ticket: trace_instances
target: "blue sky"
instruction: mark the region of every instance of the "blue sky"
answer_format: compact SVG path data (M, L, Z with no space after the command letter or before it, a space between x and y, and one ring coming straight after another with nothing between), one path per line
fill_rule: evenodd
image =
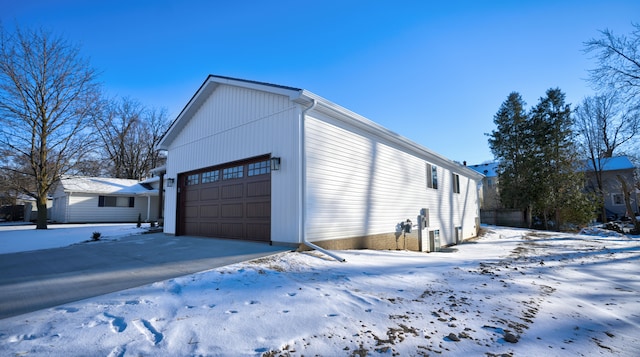
M209 73L303 88L358 113L451 159L472 164L492 159L485 134L494 130L493 116L511 91L518 91L531 107L551 87L560 87L574 106L594 91L585 80L594 62L583 51L585 42L607 28L618 34L630 34L632 21L640 22L640 0L582 1L377 1L345 0L309 1L119 0L103 1L69 0L0 0L0 19L5 27L44 27L81 46L81 52L100 73L108 95L133 97L148 106L167 109L172 120L178 115Z

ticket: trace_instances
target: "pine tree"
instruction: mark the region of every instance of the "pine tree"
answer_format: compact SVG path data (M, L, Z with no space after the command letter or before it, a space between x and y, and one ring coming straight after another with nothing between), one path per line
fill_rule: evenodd
M497 129L490 134L489 145L495 158L500 162L498 186L499 196L503 207L527 210L530 215L533 200L532 195L534 191L531 187L528 178L531 163L530 158L530 151L532 147L531 126L530 119L525 110L526 104L519 93L513 91L502 104L494 118ZM529 226L532 220L528 219Z
M531 112L531 116L533 151L532 158L534 162L529 180L540 190L535 196L534 206L536 211L541 214L544 228L549 229L548 223L551 218L557 230L566 221L567 216L571 216L572 220L579 220L575 223L584 223L591 217L582 217L585 212L593 212L582 189L585 184L584 173L580 171L578 166L580 162L573 127L570 105L565 103L565 94L558 88L548 90ZM583 212L579 216L576 212Z

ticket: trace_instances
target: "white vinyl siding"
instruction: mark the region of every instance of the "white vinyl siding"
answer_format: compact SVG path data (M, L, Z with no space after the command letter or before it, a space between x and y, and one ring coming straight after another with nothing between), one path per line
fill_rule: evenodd
M440 166L428 164L427 160L356 128L348 128L345 124L317 114L315 118L307 118L307 173L306 184L307 218L306 227L309 241L362 236L394 232L396 224L407 219L415 220L421 208L428 208L430 212L431 229L440 229L443 244L455 243L455 227L463 226L463 237L473 237L477 212L477 183L467 178L461 178L459 183L461 195L453 195L450 180L438 180L437 189L425 189L425 181L433 179L427 174L435 174L438 178L451 177L451 172ZM428 173L424 166L429 167Z
M139 213L143 221L147 218L148 197L136 196L135 199L134 207L99 207L99 195L95 194L73 193L65 197L66 199L60 198L56 198L56 204L66 202L64 213L62 209L56 208L54 220L61 223L75 223L88 222L93 223L116 222L137 222ZM157 212L151 212L152 219L157 217ZM129 197L122 197L122 201L128 203ZM151 198L157 200L158 198Z
M291 102L287 96L250 89L224 85L219 85L191 118L170 146L170 158L167 163L167 177L175 178L180 173L263 155L270 155L281 158L281 169L271 173L271 190L272 198L271 219L272 235L274 241L293 243L299 243L298 224L298 177L299 171L298 148L298 120L300 112L300 106ZM176 226L175 216L177 185L166 188L165 219L165 232L175 234ZM222 171L219 179L223 179Z

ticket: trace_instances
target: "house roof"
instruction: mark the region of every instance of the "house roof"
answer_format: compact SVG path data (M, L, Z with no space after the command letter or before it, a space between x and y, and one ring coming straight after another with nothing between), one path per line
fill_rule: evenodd
M469 165L468 167L486 176L487 177L493 177L497 176L498 164L497 162L488 162L490 163L485 163L473 165Z
M268 83L214 75L209 75L168 129L163 136L158 145L158 149L167 150L172 142L199 108L209 97L217 87L224 84L258 90L288 96L293 102L303 105L310 106L313 102L317 103L314 110L326 112L333 117L344 121L361 129L388 140L417 154L425 156L434 164L455 167L458 172L477 178L481 177L477 171L472 170L461 164L434 152L360 115L311 92L303 89Z
M137 180L112 178L75 176L66 176L61 179L60 183L64 192L71 193L88 193L99 194L122 195L150 195L157 194L157 190L150 190L144 186Z
M605 158L598 160L600 161L596 164L601 166L601 171L610 171L623 170L636 169L627 156L619 156L617 157ZM473 165L469 165L470 168L478 172L483 174L487 177L494 177L498 176L498 170L499 162L488 162L490 163L485 163ZM582 168L586 171L594 171L594 164L589 160L585 160Z
M619 157L603 158L598 160L595 164L600 167L601 171L605 171L626 170L635 168L633 164L627 156L617 156ZM585 170L590 171L594 171L594 164L591 160L586 160L585 165Z

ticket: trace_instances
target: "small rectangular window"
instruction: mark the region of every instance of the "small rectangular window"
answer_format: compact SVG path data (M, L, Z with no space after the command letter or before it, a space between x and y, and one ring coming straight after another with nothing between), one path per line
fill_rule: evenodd
M433 165L427 163L426 165L427 187L430 188L437 189L438 187L437 170L437 166Z
M215 182L219 180L219 170L213 170L215 171L211 171L202 173L202 177L201 180L202 184L208 183Z
M100 207L134 207L135 203L135 197L111 196L99 196L99 200L98 205Z
M248 166L248 176L254 176L266 174L270 173L271 165L270 159L269 160L263 161L254 163L250 163Z
M200 174L193 174L186 177L186 185L188 186L200 184L199 183Z
M453 192L456 193L460 193L460 182L459 175L454 173L452 173L452 184Z
M233 179L238 178L242 178L243 176L243 172L244 166L234 166L236 167L231 167L223 169L222 179L225 180Z

